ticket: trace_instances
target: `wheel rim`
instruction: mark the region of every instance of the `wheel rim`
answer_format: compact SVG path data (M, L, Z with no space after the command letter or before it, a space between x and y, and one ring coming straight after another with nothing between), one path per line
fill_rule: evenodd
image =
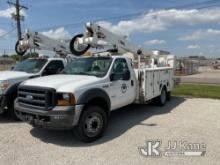
M19 45L19 41L17 41L15 48L15 50L17 54L22 56L23 55L26 53L26 50L20 48Z
M80 52L84 51L87 47L88 45L83 44L79 44L78 40L80 39L78 38L77 37L73 45L73 46L76 51Z
M161 93L161 103L163 103L163 105L166 101L166 91L163 89Z
M103 127L103 120L102 115L96 112L94 112L88 115L87 116L85 120L84 129L85 134L89 137L94 137L98 135L99 135L99 134L101 131Z

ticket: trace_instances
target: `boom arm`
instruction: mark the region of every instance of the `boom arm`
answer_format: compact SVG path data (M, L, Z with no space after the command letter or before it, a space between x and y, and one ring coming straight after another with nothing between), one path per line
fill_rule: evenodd
M69 47L68 44L65 43L51 38L41 34L37 32L27 31L24 36L24 38L16 43L15 48L16 53L20 55L24 55L28 49L32 49L45 50L53 51L60 55L66 55L72 53L69 51Z
M104 28L94 23L89 22L87 23L86 24L86 30L84 34L77 37L74 37L70 43L70 49L73 54L81 55L87 51L89 47L94 48L105 48L117 51L118 54L123 54L129 52L133 53L135 55L139 55L152 56L154 52L143 49L139 47L136 45L128 41L125 37L115 34ZM76 48L76 45L80 46L81 44L81 48L80 50ZM84 50L82 46L82 45L84 45Z

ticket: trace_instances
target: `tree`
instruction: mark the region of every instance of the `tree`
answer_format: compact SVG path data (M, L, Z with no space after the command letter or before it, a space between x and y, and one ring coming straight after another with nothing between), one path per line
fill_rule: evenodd
M13 54L10 56L13 60L18 61L19 61L20 58L19 55L15 54Z
M24 57L23 55L22 59L33 58L38 58L39 56L40 55L36 52L31 52L33 53L27 53Z
M198 59L200 57L196 55L192 55L192 56L187 57L193 59Z
M39 54L35 52L31 53L27 53L26 55L22 56L22 60L29 58L35 58L39 57ZM19 61L20 60L20 56L16 54L13 54L8 57L10 57L16 61Z
M9 56L5 54L3 55L2 56L2 57L6 58L10 57Z

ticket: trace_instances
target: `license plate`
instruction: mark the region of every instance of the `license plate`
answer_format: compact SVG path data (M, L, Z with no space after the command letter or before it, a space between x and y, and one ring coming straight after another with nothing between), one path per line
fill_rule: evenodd
M26 115L25 117L27 121L33 121L33 116L30 115Z

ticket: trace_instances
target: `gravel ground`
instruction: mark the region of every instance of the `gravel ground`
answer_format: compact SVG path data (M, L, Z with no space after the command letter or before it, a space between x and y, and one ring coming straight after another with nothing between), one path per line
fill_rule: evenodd
M220 149L219 145L220 133L220 100L204 99L178 98L173 98L165 107L158 107L151 105L133 105L113 112L111 118L108 130L103 138L91 144L85 144L78 141L73 137L71 131L49 131L33 128L27 124L20 122L14 122L4 116L0 116L0 165L12 165L16 164L21 165L39 165L58 164L62 165L69 164L73 165L86 164L122 164L132 165L161 164L194 164L219 164L220 156ZM168 140L184 140L193 143L205 143L207 146L207 151L205 157L171 157L151 158L143 156L139 152L138 147L145 146L146 140L153 140L158 139L162 140L162 144L161 148L167 146Z

